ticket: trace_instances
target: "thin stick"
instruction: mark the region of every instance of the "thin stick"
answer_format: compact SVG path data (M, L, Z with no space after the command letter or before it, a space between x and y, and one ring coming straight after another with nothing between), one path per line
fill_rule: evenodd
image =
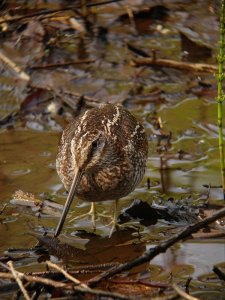
M128 298L128 297L118 293L115 293L104 291L97 289L86 289L82 287L59 282L50 279L27 275L23 274L24 273L17 272L17 276L21 279L23 279L29 282L34 282L39 283L45 285L52 286L55 288L62 288L66 290L72 290L80 292L84 294L90 294L99 296L110 297L112 298L126 300L131 298ZM15 278L12 274L8 273L0 272L0 278L9 279L15 280Z
M63 67L72 65L83 64L88 64L96 61L92 59L84 59L82 60L73 61L61 63L50 64L36 65L34 65L29 67L29 69L35 70L40 69L47 69L52 68Z
M119 264L115 262L116 263L110 263L91 265L84 265L77 267L73 267L73 268L68 270L69 273L72 274L82 274L97 273L101 273L103 270L111 268L115 266L115 265L119 265ZM26 272L26 275L39 276L47 276L52 274L59 275L60 273L61 272L51 271L42 271L44 272L38 271L40 272ZM3 266L4 267L5 267L4 263ZM1 261L0 264L1 266Z
M68 273L63 269L57 265L53 263L50 261L46 261L46 262L48 266L53 268L59 271L60 272L67 278L76 284L80 286L85 288L90 289L87 285L83 283L79 280L74 277Z
M216 266L213 267L213 272L220 278L218 279L225 281L225 273L224 273Z
M223 190L223 198L225 201L225 170L224 153L223 132L222 119L223 113L223 109L222 104L224 99L223 86L223 81L224 75L223 71L224 53L224 32L225 10L225 0L222 0L221 12L220 25L220 38L219 45L218 66L218 94L217 98L218 104L218 119L219 141L220 162L221 170L221 175Z
M160 66L170 68L192 71L197 72L201 72L214 73L218 71L218 67L215 65L206 64L200 63L191 63L187 62L177 61L167 59L153 58L155 57L151 58L139 58L133 59L131 63L135 66Z
M9 267L11 272L15 279L20 289L23 294L25 299L27 300L31 300L31 299L28 294L25 288L24 287L22 282L18 275L18 273L14 268L13 263L14 262L10 261L7 263Z
M194 297L190 295L185 292L175 284L172 285L172 286L175 291L183 298L187 300L199 300L199 298Z
M185 292L189 294L189 287L191 280L192 282L192 277L188 277L188 278L185 284Z
M67 284L55 281L50 279L38 277L36 276L26 275L22 273L18 272L17 271L19 279L24 279L29 282L33 282L40 283L45 285L52 286L56 288L69 288ZM12 274L8 273L0 272L0 278L9 279L15 280L15 278ZM70 288L71 290L71 285Z
M18 78L28 81L30 80L30 76L23 71L22 70L19 66L18 66L10 59L0 51L0 60L1 60L10 68L20 77Z
M5 264L1 262L0 261L0 266L1 266L6 269L10 272L10 268Z
M4 211L5 209L8 205L8 203L5 203L0 211L0 216Z
M135 280L131 280L121 279L118 280L114 279L110 279L112 280L108 280L112 283L118 284L139 285L143 285L148 287L152 287L164 289L171 287L172 286L168 284L164 284L159 282L150 282L143 280L138 280L140 279Z
M147 251L141 256L133 260L115 267L114 267L103 273L94 277L87 282L90 287L95 285L104 279L108 278L114 275L130 269L137 266L150 261L159 254L164 252L170 247L176 243L180 241L189 237L192 233L196 232L201 229L213 222L225 216L225 208L218 211L212 215L194 224L187 227L183 230L177 234L176 234L169 239L161 243L156 246L151 248Z

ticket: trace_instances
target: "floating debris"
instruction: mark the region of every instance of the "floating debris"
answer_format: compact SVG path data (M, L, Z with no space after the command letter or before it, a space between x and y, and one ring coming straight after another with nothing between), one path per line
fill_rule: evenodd
M48 215L52 217L52 216L59 217L61 214L62 209L63 211L63 205L61 205L51 200L41 200L35 197L32 193L24 192L21 190L19 190L14 193L13 197L10 201L11 204L16 205L24 206L32 208L32 211L37 212L37 216L40 217L46 216Z

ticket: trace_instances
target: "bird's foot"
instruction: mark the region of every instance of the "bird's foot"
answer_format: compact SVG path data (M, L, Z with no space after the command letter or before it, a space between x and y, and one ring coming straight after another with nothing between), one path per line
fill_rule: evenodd
M113 217L109 214L101 213L99 211L97 215L102 218L106 218L109 219Z
M76 220L86 218L87 216L91 216L91 219L94 231L96 228L96 212L95 203L93 202L92 201L90 210L86 213L78 216L70 220L69 222L72 222Z
M137 223L136 225L132 223L130 223L118 224L116 221L116 224L113 220L107 225L110 226L112 224L109 236L110 239L112 235L115 231L124 230L133 230L137 231L138 229Z
M113 221L109 223L109 226L112 222L112 226L109 234L109 237L110 239L114 231L117 231L119 228L118 224L115 224Z
M125 225L126 224L122 224L114 223L112 220L108 225L112 224L109 236L110 239L112 235L115 231L123 230L128 228L132 228L130 227ZM135 227L131 227L133 228Z

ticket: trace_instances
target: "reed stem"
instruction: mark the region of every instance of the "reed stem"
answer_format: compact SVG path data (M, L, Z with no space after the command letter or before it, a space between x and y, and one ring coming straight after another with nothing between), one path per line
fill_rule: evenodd
M223 71L224 53L224 33L225 11L225 0L221 0L221 7L220 28L219 48L218 61L218 94L217 98L218 104L218 119L219 141L220 162L221 170L222 181L223 193L223 197L225 201L225 172L224 153L223 132L222 115L223 117L223 102L224 98L223 87L224 69Z

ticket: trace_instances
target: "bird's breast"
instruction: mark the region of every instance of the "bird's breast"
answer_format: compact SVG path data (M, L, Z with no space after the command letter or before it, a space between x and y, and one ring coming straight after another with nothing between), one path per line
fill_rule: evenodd
M125 196L133 191L136 186L142 178L145 170L144 164L137 169L132 166L126 164L118 166L114 166L102 169L92 173L88 173L84 174L76 191L77 196L82 199L88 201L94 202L118 199Z

